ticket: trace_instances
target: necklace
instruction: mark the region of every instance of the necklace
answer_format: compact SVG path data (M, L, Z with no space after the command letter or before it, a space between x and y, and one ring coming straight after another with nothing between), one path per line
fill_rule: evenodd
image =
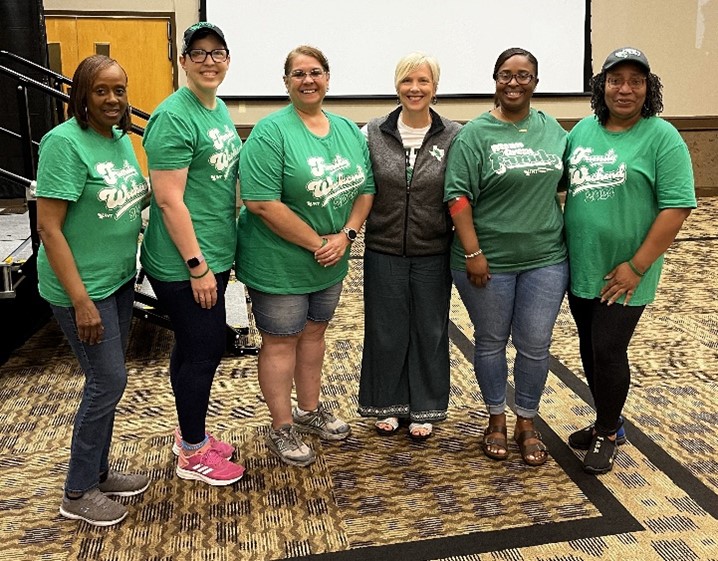
M504 119L508 122L520 133L528 133L528 123L523 127L518 127L515 122L509 119L503 111L501 105L498 105L498 109ZM522 121L529 117L530 117L530 110L529 113Z

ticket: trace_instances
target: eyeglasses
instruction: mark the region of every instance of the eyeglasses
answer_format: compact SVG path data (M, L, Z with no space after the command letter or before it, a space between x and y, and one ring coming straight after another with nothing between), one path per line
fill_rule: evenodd
M606 85L613 89L617 89L621 88L626 82L631 90L637 90L641 88L646 83L646 79L642 77L633 77L626 79L619 77L606 77Z
M518 84L522 85L526 85L530 83L533 79L534 75L528 73L522 72L516 74L506 71L502 71L497 73L496 80L499 84L507 84L511 82L515 78Z
M312 80L315 80L323 77L327 72L320 68L316 68L306 72L302 70L298 70L292 71L289 75L289 77L295 80L300 81L304 81L308 75Z
M212 60L217 63L225 62L228 58L230 52L226 49L215 49L211 51L207 51L202 49L193 49L186 52L192 62L199 63L205 62L207 56L211 56Z

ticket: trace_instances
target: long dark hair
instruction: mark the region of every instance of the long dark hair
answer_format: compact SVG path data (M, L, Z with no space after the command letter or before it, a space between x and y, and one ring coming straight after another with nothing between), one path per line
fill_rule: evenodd
M649 71L646 76L646 97L643 105L641 109L641 116L644 118L655 116L663 111L662 90L663 87L659 77ZM591 94L591 108L602 126L605 126L609 117L609 110L605 101L605 89L606 75L607 71L604 70L591 78L590 82Z
M117 61L104 55L93 55L80 62L74 74L67 111L69 117L74 117L83 130L89 127L87 104L88 98L97 75L103 70L113 65L117 65L125 74L127 80L127 74ZM125 134L131 129L131 110L129 103L117 126Z

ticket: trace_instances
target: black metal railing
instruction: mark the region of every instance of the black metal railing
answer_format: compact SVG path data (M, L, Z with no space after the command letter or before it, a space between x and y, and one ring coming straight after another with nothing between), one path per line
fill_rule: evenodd
M63 89L72 85L72 79L8 51L0 50L0 75L15 81L19 132L12 131L0 126L0 133L10 136L20 143L23 166L23 177L29 181L35 181L37 167L36 156L39 143L33 139L28 98L28 91L33 90L49 96L55 103L55 116L56 124L65 121L65 105L69 100L69 95ZM36 225L36 208L33 200L27 200L32 242L34 251L38 249L40 243ZM37 73L44 75L52 85L41 82L7 65L7 63L23 66ZM132 107L131 111L133 115L145 120L149 119L150 115L142 110ZM144 134L144 128L132 123L131 131L141 136Z

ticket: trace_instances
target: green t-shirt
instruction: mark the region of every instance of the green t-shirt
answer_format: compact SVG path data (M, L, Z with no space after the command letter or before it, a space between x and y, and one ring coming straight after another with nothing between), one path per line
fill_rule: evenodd
M290 105L258 121L246 142L240 161L241 198L245 201L263 201L280 200L321 235L341 232L358 195L374 193L374 183L366 140L356 125L343 117L329 113L330 132L324 137L316 136L307 128ZM317 263L312 252L286 241L271 231L260 218L243 207L238 218L236 269L237 277L248 286L264 292L278 294L300 294L322 290L342 280L348 271L348 251L337 265L325 268Z
M102 136L91 128L83 130L74 118L57 126L43 137L40 146L36 194L38 198L59 199L69 202L62 230L71 250L78 270L90 298L95 301L107 298L136 275L138 240L141 224L142 200L148 192L148 187L136 158L130 139L115 129L113 139ZM72 303L48 262L45 247L41 244L37 260L40 295L55 306L70 307Z
M236 233L236 192L239 155L242 144L225 104L219 97L215 109L209 110L203 106L192 91L183 87L163 101L152 114L145 131L143 145L146 151L150 170L175 170L188 168L184 198L202 254L214 272L224 272L231 268L234 260ZM161 212L153 196L151 201L149 222L143 237L141 256L142 267L152 276L163 281L189 280L189 272L183 259L167 231Z
M472 204L473 220L480 244L492 272L509 272L533 269L562 262L567 254L563 238L563 219L557 196L557 187L563 172L563 156L566 144L566 132L555 119L532 108L526 119L514 125L499 120L487 112L468 123L458 133L448 154L445 182L444 202L466 195ZM466 270L465 251L458 236L454 236L451 253L451 269Z
M569 136L566 163L568 174L568 189L565 206L566 237L569 250L571 277L571 290L576 296L592 299L598 297L605 283L604 276L617 265L630 259L641 245L660 210L667 208L696 208L696 201L690 156L686 145L677 131L671 124L657 117L641 119L628 131L612 132L602 127L593 115L581 120L572 130ZM630 305L646 305L654 300L663 262L662 255L647 271L637 287L630 301Z

